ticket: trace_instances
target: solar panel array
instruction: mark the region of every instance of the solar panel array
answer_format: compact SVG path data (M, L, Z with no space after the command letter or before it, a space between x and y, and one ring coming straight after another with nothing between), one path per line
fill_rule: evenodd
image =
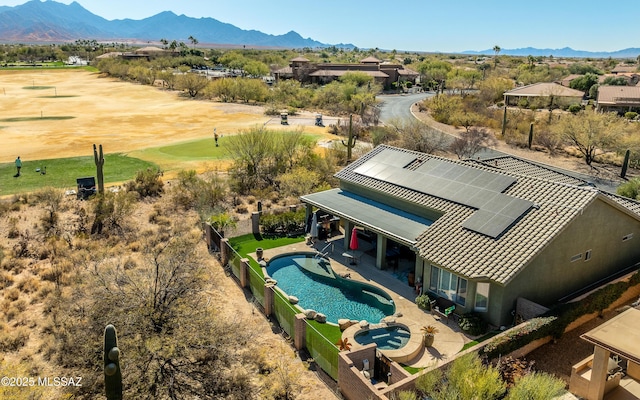
M491 237L496 238L532 207L532 202L501 193L516 182L515 178L435 159L425 160L418 166L409 170L404 166L415 165L416 156L412 154L386 150L373 157L354 170L354 172L368 177L388 182L406 188L478 209L463 223L463 227Z

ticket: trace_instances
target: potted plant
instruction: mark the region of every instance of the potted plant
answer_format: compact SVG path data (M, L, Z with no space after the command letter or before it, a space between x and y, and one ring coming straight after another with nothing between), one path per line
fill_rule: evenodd
M430 348L433 344L435 338L435 334L439 332L437 328L432 325L428 325L430 326L422 326L421 330L423 334L423 341L425 346Z

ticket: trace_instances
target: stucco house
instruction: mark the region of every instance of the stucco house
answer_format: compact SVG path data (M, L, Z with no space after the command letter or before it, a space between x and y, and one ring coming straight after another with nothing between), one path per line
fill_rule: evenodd
M603 85L598 88L597 104L596 108L598 111L609 112L619 112L623 113L629 111L640 112L640 86L609 86Z
M355 226L371 237L376 249L376 267L383 269L396 251L413 260L416 279L422 280L424 292L453 302L457 314L475 311L483 314L488 322L496 326L510 325L518 298L524 298L546 307L629 270L640 260L640 203L601 191L578 179L514 157L505 157L486 160L452 160L418 152L383 145L377 147L336 174L340 182L339 188L301 196L308 209L317 207L340 218L345 232L345 244L349 243L351 230Z
M541 108L546 108L551 101L556 105L561 107L573 104L580 104L585 95L584 92L567 87L560 84L549 82L542 82L515 88L504 93L504 103L507 105L519 105L523 99L529 104L536 102L540 104Z
M400 64L395 64L385 63L374 57L367 57L363 59L358 63L314 63L303 57L297 57L292 59L289 66L275 71L273 73L277 81L283 79L295 79L304 83L310 83L325 84L337 79L349 72L360 72L373 77L376 82L388 87L395 82L408 82L415 83L419 74L416 72L407 68Z

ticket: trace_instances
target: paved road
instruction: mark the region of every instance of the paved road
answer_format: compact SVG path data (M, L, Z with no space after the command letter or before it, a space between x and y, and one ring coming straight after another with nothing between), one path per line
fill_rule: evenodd
M421 93L400 95L382 95L377 98L382 101L380 119L383 123L389 121L396 119L402 120L413 118L410 109L413 104L436 94L432 92L425 92ZM547 165L543 166L557 171L592 183L599 189L610 192L615 193L617 188L618 184L609 180L594 180L593 176L588 175ZM504 156L508 154L489 148L484 148L473 156L482 159ZM454 137L449 135L452 142Z

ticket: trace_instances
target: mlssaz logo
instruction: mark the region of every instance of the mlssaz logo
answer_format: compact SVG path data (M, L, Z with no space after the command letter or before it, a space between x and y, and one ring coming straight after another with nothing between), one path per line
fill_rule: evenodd
M38 386L66 387L69 386L82 387L82 377L67 377L63 376L61 377L38 377Z

